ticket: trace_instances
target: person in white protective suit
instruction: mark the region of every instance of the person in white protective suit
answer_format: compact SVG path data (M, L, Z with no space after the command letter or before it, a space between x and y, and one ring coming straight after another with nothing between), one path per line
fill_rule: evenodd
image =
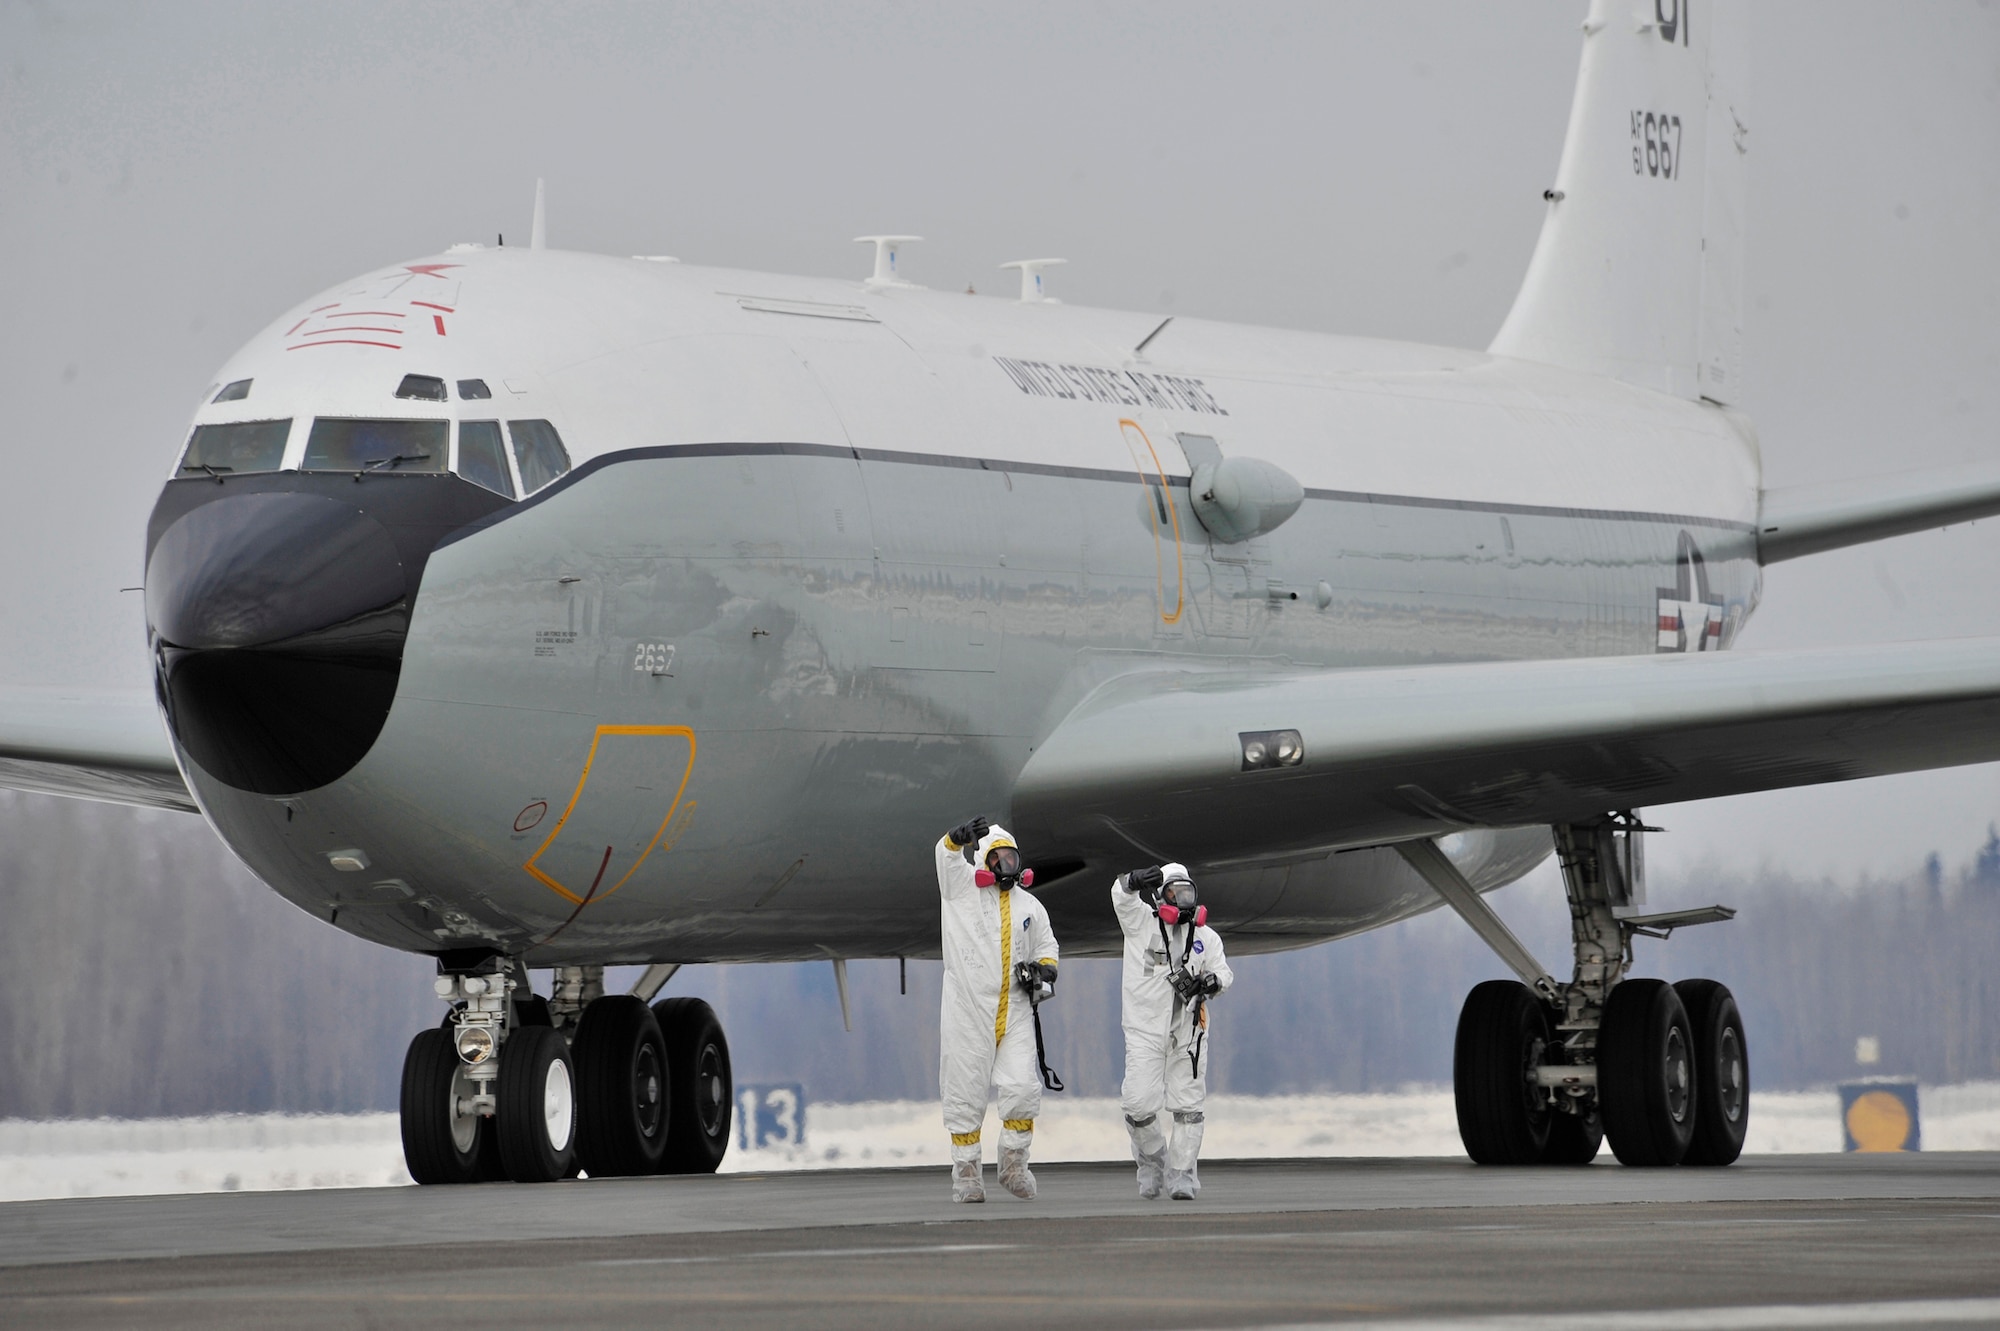
M978 817L942 837L936 845L936 868L941 900L943 973L940 1080L944 1124L951 1137L954 1202L983 1202L981 1135L990 1089L996 1091L1001 1122L998 1181L1018 1198L1033 1199L1038 1189L1027 1159L1042 1090L1032 1004L1053 993L1059 951L1044 908L1026 889L1033 872L1023 866L1019 848L1006 830Z
M1174 1200L1192 1200L1200 1190L1197 1163L1204 1127L1206 1076L1211 1052L1207 1003L1234 981L1220 937L1206 923L1206 908L1199 905L1194 885L1184 866L1171 863L1120 876L1112 886L1113 905L1123 932L1122 1021L1126 1058L1121 1097L1142 1198L1157 1199L1164 1188Z

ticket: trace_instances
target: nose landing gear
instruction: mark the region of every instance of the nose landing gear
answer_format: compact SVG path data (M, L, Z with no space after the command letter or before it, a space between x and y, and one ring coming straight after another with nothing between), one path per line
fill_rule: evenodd
M1740 1155L1748 1123L1749 1064L1740 1015L1727 988L1712 980L1664 981L1627 978L1634 935L1665 938L1676 928L1732 918L1725 907L1644 914L1642 827L1629 813L1553 828L1572 917L1575 978L1561 985L1538 963L1433 841L1399 846L1404 857L1522 979L1475 986L1461 1012L1454 1058L1455 1099L1461 1138L1475 1163L1582 1164L1591 1162L1605 1137L1626 1166L1729 1165Z
M733 1086L727 1041L711 1007L699 999L676 997L649 1007L647 1001L677 968L656 965L631 995L604 995L601 966L560 968L551 1002L533 995L521 963L489 956L467 969L441 972L436 991L454 1006L443 1027L418 1033L405 1059L401 1098L403 1150L413 1180L426 1184L496 1181L549 1182L586 1172L592 1177L714 1172L726 1152L731 1137Z
M413 1179L420 1184L471 1183L504 1179L493 1119L482 1115L475 1106L478 1090L444 1029L421 1030L410 1044L403 1069L400 1111L402 1140L406 1164Z

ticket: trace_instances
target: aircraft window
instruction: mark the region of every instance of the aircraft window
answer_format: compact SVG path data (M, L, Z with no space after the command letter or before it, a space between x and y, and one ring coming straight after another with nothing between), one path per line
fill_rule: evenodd
M449 422L441 420L391 420L320 418L314 420L301 469L311 471L355 471L444 472L448 449Z
M279 470L291 424L289 419L199 426L194 430L177 472L179 476L218 475L225 473L266 472Z
M244 400L248 397L253 381L249 379L229 382L210 400L215 403Z
M495 492L512 498L512 487L508 474L500 426L497 421L462 421L459 427L458 473L464 478Z
M447 401L447 394L444 382L441 378L414 374L404 376L395 394L396 398L429 401Z
M457 393L462 400L486 400L491 398L491 392L484 379L462 379L457 381Z
M524 493L532 494L569 470L571 462L564 446L552 424L545 420L508 421Z

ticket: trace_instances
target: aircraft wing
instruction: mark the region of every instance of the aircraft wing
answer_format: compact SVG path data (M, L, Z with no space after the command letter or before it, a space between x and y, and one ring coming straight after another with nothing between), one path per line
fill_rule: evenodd
M1049 850L1094 850L1217 866L1441 834L1472 826L1517 826L1585 819L1606 811L2000 759L2000 639L1967 639L1799 652L1742 652L1268 673L1148 671L1113 679L1084 699L1034 751L1013 789L1014 826ZM1267 762L1286 731L1296 732L1303 752L1296 765L1247 770L1246 746L1261 735Z
M0 787L189 812L197 809L178 769L152 694L144 691L113 693L31 688L0 688Z
M2000 513L2000 463L1984 462L1955 467L1915 471L1863 479L1764 491L1761 499L1758 545L1760 563L1765 564L1889 537L1970 521Z

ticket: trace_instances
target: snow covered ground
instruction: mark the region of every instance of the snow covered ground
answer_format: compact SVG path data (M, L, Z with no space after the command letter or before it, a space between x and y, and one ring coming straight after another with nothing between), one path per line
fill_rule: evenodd
M0 1199L407 1185L395 1115L269 1115L185 1119L37 1122L0 1120ZM1204 1154L1207 1158L1403 1156L1459 1156L1450 1090L1423 1088L1391 1094L1266 1097L1211 1096ZM808 1105L803 1146L730 1151L724 1172L944 1164L948 1155L936 1101ZM1841 1149L1838 1094L1830 1091L1757 1093L1753 1096L1749 1153L1831 1152ZM1923 1088L1920 1103L1923 1144L1932 1151L2000 1149L2000 1081ZM1122 1118L1112 1099L1047 1096L1034 1150L1038 1161L1125 1159Z

